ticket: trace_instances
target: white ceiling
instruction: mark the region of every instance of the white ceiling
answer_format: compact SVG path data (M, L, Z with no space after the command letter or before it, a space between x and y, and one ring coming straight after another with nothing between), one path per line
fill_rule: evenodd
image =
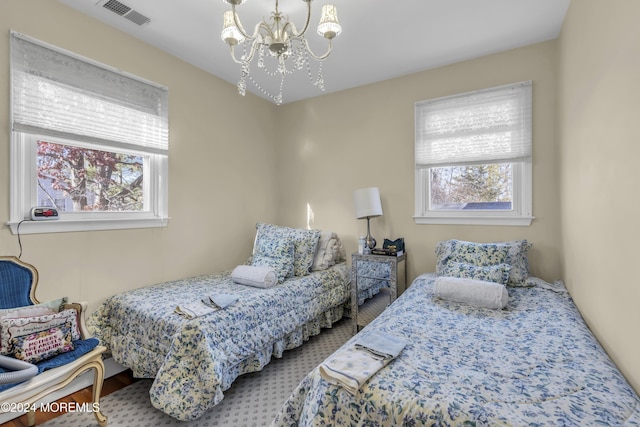
M284 80L284 103L295 101L342 90L556 38L559 34L570 0L316 0L312 5L312 23L307 38L313 50L321 54L326 48L326 41L315 32L322 5L329 3L335 4L343 31L334 41L333 53L322 64L325 83L325 92L310 84L306 71L300 71ZM58 0L63 3L205 70L235 85L240 77L240 66L231 60L228 47L220 38L223 12L231 8L224 0L118 0L151 20L148 24L140 26L102 7L106 0ZM274 8L275 0L248 0L237 8L244 27L250 30L263 18L268 19ZM291 18L299 29L302 25L306 4L303 0L279 0L280 11ZM277 94L280 78L272 78L262 85ZM247 90L260 96L265 96L249 84ZM254 65L251 73L258 77L260 71ZM313 69L317 69L317 62L311 61Z

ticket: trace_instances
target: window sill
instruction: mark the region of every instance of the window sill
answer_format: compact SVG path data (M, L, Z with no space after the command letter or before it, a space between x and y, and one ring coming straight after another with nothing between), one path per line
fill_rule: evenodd
M7 223L11 230L12 234L18 234L18 226L20 234L33 234L48 233L69 232L88 231L111 230L125 229L148 228L158 228L167 226L169 218L136 218L134 219L64 219L45 221L35 221L27 220L19 222L11 222Z
M494 216L472 217L435 216L414 216L415 223L419 225L433 224L448 225L482 225L505 226L530 226L534 216Z

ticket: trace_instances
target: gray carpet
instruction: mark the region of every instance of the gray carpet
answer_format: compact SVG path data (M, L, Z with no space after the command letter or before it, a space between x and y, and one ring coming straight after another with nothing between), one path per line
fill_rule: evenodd
M281 406L304 376L351 337L351 320L345 318L335 324L332 329L324 329L320 335L313 337L301 347L286 351L282 359L273 359L262 371L241 376L235 382L230 389L225 392L223 401L211 409L197 421L189 422L181 422L156 409L151 405L148 394L152 381L148 379L142 380L106 396L100 401L103 414L108 417L108 426L134 426L138 427L173 426L187 427L196 426L208 427L213 426L254 426L259 427L268 426ZM60 426L71 427L97 426L96 420L92 413L67 413L42 425L48 427Z

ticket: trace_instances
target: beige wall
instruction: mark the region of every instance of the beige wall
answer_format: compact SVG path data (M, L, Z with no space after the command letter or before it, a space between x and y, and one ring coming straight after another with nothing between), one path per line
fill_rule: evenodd
M381 243L383 238L404 237L408 253L409 278L435 269L434 247L437 241L453 238L478 241L495 241L527 238L533 245L530 258L532 270L540 277L552 281L560 277L559 226L559 189L557 183L557 152L555 139L556 44L552 41L354 89L281 106L279 117L278 161L280 170L278 188L280 192L278 217L282 222L298 226L305 226L306 204L310 204L315 216L314 227L334 230L342 236L348 253L355 251L359 234L366 232L366 220L355 220L352 193L357 188L375 186L380 188L384 215L371 220L372 235ZM421 100L516 82L532 79L534 104L533 129L533 211L536 218L530 227L416 225L413 219L414 207L414 103Z
M638 221L640 209L638 166L640 155L640 78L640 27L637 22L640 11L640 3L636 0L618 0L611 2L596 0L572 1L559 41L558 139L560 148L560 176L562 212L563 275L570 291L587 323L636 390L640 392L640 309L640 283L636 271L638 263L640 232Z
M83 15L54 0L2 0L0 5L0 106L0 223L5 224L9 218L9 63L9 30L14 30L169 87L170 110L169 211L171 219L167 228L22 236L23 252L22 259L37 266L41 279L38 295L41 300L63 295L88 301L92 310L105 298L119 291L165 280L232 268L246 259L252 247L255 222L260 221L275 221L275 205L276 177L274 168L275 106L254 96L238 97L235 87L198 69ZM18 255L18 239L4 225L0 230L0 255Z
M560 39L280 107L252 96L238 97L235 87L181 61L51 0L0 0L0 58L8 58L8 33L12 29L170 87L170 223L166 229L110 231L23 236L23 260L35 264L41 273L40 299L63 295L89 301L92 309L107 296L142 285L229 268L243 261L251 250L255 221L306 226L308 205L314 213L313 227L336 230L343 238L349 253L355 250L357 236L365 231L365 222L353 218L352 190L367 186L380 187L385 215L372 220L372 233L381 242L384 237L406 237L410 279L435 267L433 248L437 241L452 238L487 241L527 238L534 245L530 258L533 273L549 281L563 277L589 325L635 387L640 389L638 324L640 288L628 266L634 266L639 229L631 216L638 212L637 181L631 173L637 166L640 105L635 99L640 92L640 33L633 19L640 14L640 4L635 0L583 0L573 1ZM534 223L529 227L445 226L417 226L413 221L413 105L420 100L520 81L534 80ZM0 69L0 190L0 224L8 221L9 184L8 61ZM18 240L6 227L0 228L0 255L18 254Z

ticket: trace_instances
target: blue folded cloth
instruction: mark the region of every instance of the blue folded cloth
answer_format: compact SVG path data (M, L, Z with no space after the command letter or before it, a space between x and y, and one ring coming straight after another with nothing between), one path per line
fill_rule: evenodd
M358 349L365 350L374 355L384 358L389 358L393 359L399 355L407 344L404 339L381 332L377 331L372 331L361 336L355 343L355 347Z
M223 309L235 303L238 299L237 295L220 293L221 294L214 294L203 300L204 303L208 305L213 306L217 308Z

